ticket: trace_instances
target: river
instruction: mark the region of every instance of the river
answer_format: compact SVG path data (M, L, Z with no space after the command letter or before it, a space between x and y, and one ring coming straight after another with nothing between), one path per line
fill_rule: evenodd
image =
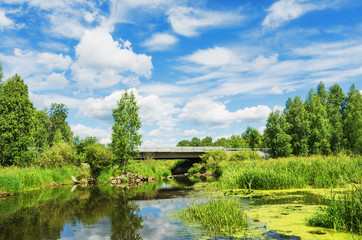
M185 177L170 180L160 181L145 184L133 189L122 188L104 185L89 187L74 187L68 186L31 191L0 200L0 239L117 239L147 239L151 240L174 239L227 239L229 237L211 236L199 227L183 223L174 216L177 210L195 202L206 201L209 197L192 194L194 182ZM249 220L249 227L242 239L353 239L354 236L347 233L339 233L325 229L306 227L304 217L316 210L323 200L318 194L300 190L282 192L271 197L267 194L252 198L242 198Z

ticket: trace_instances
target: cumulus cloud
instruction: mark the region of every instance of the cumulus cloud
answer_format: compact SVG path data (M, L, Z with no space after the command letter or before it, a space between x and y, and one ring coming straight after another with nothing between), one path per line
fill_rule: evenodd
M71 58L66 55L47 52L23 51L20 49L14 49L14 53L11 55L0 54L0 62L3 63L7 70L7 74L12 75L18 73L25 81L29 86L31 90L61 89L67 87L69 82L65 77L64 73L69 67L72 62Z
M197 9L190 7L179 6L172 8L168 11L169 18L168 19L174 31L179 34L185 36L190 37L198 35L201 30L208 28L218 27L220 26L225 27L226 25L230 25L235 24L242 20L242 16L238 14L229 12L224 12L212 11Z
M61 95L57 94L37 94L30 91L29 93L29 97L30 99L34 104L37 109L42 109L46 107L48 107L53 103L62 103L71 108L75 109L79 107L82 103L82 101L78 99Z
M170 49L170 47L171 47L177 43L178 39L174 36L170 34L164 33L155 33L150 38L145 41L143 45L149 49L153 51L162 51Z
M81 138L90 137L88 136L97 137L100 143L105 144L111 143L111 131L109 130L105 130L98 128L93 128L79 124L75 125L70 125L71 129L74 134L74 136L78 136Z
M186 130L181 134L186 137L191 137L200 135L201 133L195 129L189 129L191 130Z
M113 86L123 80L127 83L127 78L130 73L139 76L143 76L147 78L151 76L152 67L151 57L144 54L138 54L132 51L130 41L114 41L111 35L106 28L99 28L94 29L85 31L85 32L75 49L77 58L76 62L72 67L72 74L80 87L89 88L101 88Z
M267 9L268 13L264 20L262 24L265 27L271 28L275 28L281 25L285 22L298 18L308 12L315 10L320 10L325 8L329 5L322 4L318 5L305 0L280 0L274 3L273 3L271 7Z
M252 122L258 122L265 121L272 109L264 105L259 105L255 107L246 108L238 110L235 112L231 112L226 109L226 105L222 103L214 101L207 97L199 96L187 103L184 107L179 115L179 119L188 119L191 123L201 125L207 125L213 127L227 127L233 122L243 123Z

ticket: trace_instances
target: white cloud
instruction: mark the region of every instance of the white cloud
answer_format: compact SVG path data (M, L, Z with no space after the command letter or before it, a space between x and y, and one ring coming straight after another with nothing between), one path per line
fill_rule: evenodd
M84 19L89 23L93 22L95 20L97 13L98 12L89 13L91 12L86 11L84 14Z
M264 27L273 28L277 27L286 22L298 18L306 13L310 11L317 10L325 9L328 5L323 4L319 5L311 3L307 0L280 0L274 3L273 3L271 7L267 10L268 13L264 20L262 24Z
M69 16L68 14L60 13L53 13L53 14L49 16L50 20L51 26L50 28L45 30L54 34L54 35L63 37L76 39L80 39L84 33L86 29L84 25L80 23L80 20L81 16L73 17Z
M271 88L269 92L269 93L276 94L283 94L283 90L276 86L276 87Z
M258 128L257 129L260 134L264 134L265 128L266 130L266 126L262 126Z
M34 104L37 109L42 109L46 107L48 107L53 103L62 103L71 108L75 109L79 107L82 103L82 101L78 99L61 95L55 94L36 94L30 91L29 93L29 97L30 99Z
M2 9L0 9L0 30L2 30L6 28L11 28L15 25L14 24L13 20L9 19L6 15L6 12Z
M214 67L226 65L231 63L236 60L235 59L235 58L232 51L227 48L221 47L213 47L215 48L211 48L203 50L198 50L191 55L181 58L184 60L194 63L207 66Z
M75 125L70 125L71 129L74 134L74 136L79 136L80 138L91 137L97 137L100 143L105 144L111 143L111 131L109 130L105 130L98 128L93 128L89 127L79 124Z
M243 123L252 122L258 122L265 121L272 109L264 105L260 105L253 107L238 110L235 112L231 112L226 109L226 105L222 103L214 101L210 98L199 96L187 103L182 110L179 116L180 119L185 119L190 121L191 123L199 125L207 125L213 127L227 127L233 122Z
M197 9L190 7L185 7L180 6L172 8L168 11L169 16L168 20L176 33L185 36L190 37L198 35L200 30L208 28L230 25L236 24L243 18L239 14L227 12L210 11Z
M85 32L76 48L76 52L77 62L72 67L72 73L79 86L85 88L101 88L113 86L123 80L126 84L130 79L120 74L127 74L133 73L138 76L142 76L149 78L151 75L152 66L151 57L144 54L137 54L133 52L129 41L121 41L123 42L114 41L110 33L105 29L100 27L95 29L85 31Z
M162 51L170 49L170 47L176 44L178 40L176 37L170 34L164 33L156 33L152 35L151 38L146 40L143 45L149 49L153 51Z
M192 130L185 130L182 135L186 137L191 137L200 135L201 133L195 129L190 129Z
M72 61L70 57L66 55L47 52L23 51L19 49L14 49L13 55L5 55L0 53L0 60L4 65L4 69L6 66L8 76L11 76L17 73L24 79L27 84L29 84L30 90L61 89L67 87L69 82L65 77L64 73L69 67Z

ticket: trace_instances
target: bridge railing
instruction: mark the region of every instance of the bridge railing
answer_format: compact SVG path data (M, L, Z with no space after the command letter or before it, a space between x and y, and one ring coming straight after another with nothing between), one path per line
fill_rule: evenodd
M252 150L251 148L234 148L214 147L138 147L138 151L143 152L179 152L183 151L192 152L205 152L210 150L214 150L233 151ZM270 149L266 148L255 148L254 150L259 151L266 152Z

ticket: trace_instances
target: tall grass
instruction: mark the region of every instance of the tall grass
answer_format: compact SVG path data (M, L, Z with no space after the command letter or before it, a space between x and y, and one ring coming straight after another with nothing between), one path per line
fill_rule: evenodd
M347 178L357 182L361 181L362 177L362 157L332 156L328 157L318 156L304 158L296 157L276 159L266 160L252 160L235 162L227 161L222 163L221 171L222 175L217 184L219 187L227 189L232 188L267 189L279 189L298 188L305 187L309 185L315 187L321 188L342 186L347 183Z
M337 230L344 230L356 233L362 236L362 189L356 186L353 190L345 193L341 196L334 194L332 199L326 207L322 208L314 214L314 216L307 220L307 225L314 226L324 227L329 228L333 228Z
M71 176L76 174L76 168L68 166L64 166L60 169L45 169L32 167L30 168L22 168L14 167L4 168L0 169L0 192L14 193L36 188L43 187L48 184L53 183L72 183Z
M216 236L216 235L231 236L247 228L248 224L247 217L244 212L244 208L242 204L236 199L220 199L216 200L211 200L204 204L201 203L192 205L180 211L179 217L184 221L199 224L210 234Z

